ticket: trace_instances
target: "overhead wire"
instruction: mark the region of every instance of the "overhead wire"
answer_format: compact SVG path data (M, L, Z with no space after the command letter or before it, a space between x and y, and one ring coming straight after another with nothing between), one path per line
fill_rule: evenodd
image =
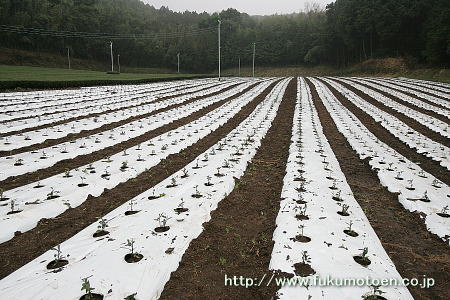
M145 39L161 39L178 38L198 35L215 31L217 27L211 27L194 29L189 31L175 32L152 33L148 34L132 34L128 33L124 34L99 33L91 32L64 31L36 28L29 28L18 26L4 25L0 25L0 32L23 34L38 35L71 38L105 39L115 40L124 39L132 40Z

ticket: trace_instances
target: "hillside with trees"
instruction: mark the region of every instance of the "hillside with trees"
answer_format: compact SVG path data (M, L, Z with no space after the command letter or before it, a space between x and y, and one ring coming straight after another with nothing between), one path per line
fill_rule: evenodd
M256 58L259 66L329 65L343 67L372 58L395 57L399 56L408 57L414 62L435 66L448 67L450 60L450 2L446 0L338 0L330 4L323 11L314 5L299 13L287 15L253 16L230 9L217 14L189 12L177 13L165 7L157 9L138 0L2 0L0 4L0 25L21 26L27 29L38 29L31 34L4 28L0 33L0 42L3 47L39 52L48 52L63 55L68 47L74 57L107 62L109 58L109 40L105 38L72 37L68 35L57 36L38 34L40 30L52 30L56 32L74 32L131 35L138 35L135 39L114 39L114 50L129 67L176 68L176 53L181 52L183 69L192 72L211 72L217 67L217 20L221 18L222 54L222 67L227 68L236 67L239 56L244 66L251 63L254 41L257 47ZM142 35L155 34L153 38L138 38Z

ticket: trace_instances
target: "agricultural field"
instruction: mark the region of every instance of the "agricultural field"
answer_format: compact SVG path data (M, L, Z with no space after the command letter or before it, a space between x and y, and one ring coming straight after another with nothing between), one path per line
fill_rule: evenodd
M336 77L277 77L249 78L230 77L220 80L209 78L134 85L112 85L74 89L0 93L0 299L298 299L447 299L450 268L450 84L402 78ZM335 285L316 283L327 278L336 279ZM360 283L343 284L343 279L364 280Z

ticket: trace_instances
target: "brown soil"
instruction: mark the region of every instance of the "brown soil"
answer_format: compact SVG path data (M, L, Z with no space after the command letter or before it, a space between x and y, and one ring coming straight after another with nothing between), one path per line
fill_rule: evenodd
M431 110L419 107L407 101L390 94L378 88L375 88L366 84L358 82L360 84L364 86L369 89L373 90L398 103L417 111L430 116L439 120L447 124L450 124L450 120L446 117ZM439 106L441 108L446 109L446 108L436 104L432 102L419 97L419 96L399 90L393 89L399 92L403 93L419 100L426 102L435 106ZM403 114L399 113L392 109L386 106L386 107L400 115L406 116ZM350 80L354 82L354 79L348 79ZM410 118L409 119L414 121L414 119ZM380 86L383 84L380 82ZM420 124L422 123L416 122ZM365 94L364 92L361 93ZM426 128L428 127L423 126Z
M12 177L0 182L0 186L5 190L9 190L23 185L50 177L63 172L67 169L71 170L88 164L123 151L131 147L136 146L153 138L174 129L184 125L196 119L221 106L225 103L240 96L258 84L255 84L228 98L210 105L190 115L136 137L100 150L88 154L77 156L76 158L72 159L63 160L48 168L42 169L29 173Z
M184 255L178 269L173 274L164 289L160 299L271 299L278 289L274 284L267 287L265 282L260 286L246 287L224 286L225 274L230 277L235 275L261 279L268 271L271 254L273 247L272 237L275 226L275 220L278 212L281 192L290 143L292 124L296 95L296 80L292 80L289 85L272 126L244 174L235 184L235 188L232 193L220 202L217 209L211 213L211 221L204 224L204 230L198 238L192 241Z
M46 124L34 127L27 128L6 133L0 133L0 137L4 137L28 132L38 130L40 130L54 126L65 124L70 122L77 121L88 118L97 117L105 114L123 110L123 109L137 107L145 104L144 102L143 104L128 106L130 107L125 107L113 109L97 113L93 113L86 115L82 116L74 117L48 124ZM159 99L148 102L148 103L152 103L157 102L176 97L188 94L195 93L193 92L189 92L173 96L167 96L159 98ZM199 88L196 92L204 90L211 88L211 87ZM133 117L129 119L138 119L144 117L144 115ZM215 92L201 97L205 97L214 95L219 92ZM228 89L234 87L236 85L226 88ZM118 122L115 122L118 123L125 121L125 120ZM110 124L104 125L106 126ZM223 91L218 91L221 92Z
M339 81L343 86L355 93L363 99L368 102L380 109L392 115L413 129L434 141L443 145L450 148L450 139L430 129L421 123L412 118L389 107L376 100L370 96L346 83ZM450 120L446 118L446 117L430 111L422 109L413 105L394 96L388 94L379 90L363 84L362 85L368 88L376 91L393 100L398 103L402 104L410 108L440 120L450 125Z
M417 151L401 141L386 129L374 120L374 118L359 108L331 86L319 78L330 90L336 98L360 120L367 129L371 132L381 141L411 161L420 165L423 170L429 173L446 184L450 186L450 171L443 167L437 162L429 158L422 154L417 153ZM363 100L370 101L376 101L366 96ZM416 126L415 130L418 130Z
M108 130L119 127L128 123L142 119L163 112L188 104L201 99L215 95L218 93L226 91L236 86L237 85L235 85L223 89L218 92L211 93L204 96L199 96L186 101L163 108L141 115L133 116L123 120L107 124L95 129L89 130L83 130L80 132L67 135L67 136L55 139L48 139L41 143L19 148L9 151L0 151L0 157L8 156L31 151L35 151L78 139L93 135ZM161 101L166 99L155 100L157 101Z
M295 273L297 276L306 277L312 275L316 273L312 267L308 264L306 264L301 262L299 263L294 264L295 272Z
M423 278L423 275L434 278L436 282L435 286L429 289L422 289L418 287L408 287L415 299L445 299L449 292L448 285L450 278L450 251L447 245L435 235L428 231L425 224L419 215L408 211L399 203L397 195L391 193L381 185L376 173L372 170L367 160L360 160L358 155L351 147L347 140L338 130L333 120L318 96L313 84L308 82L312 92L314 102L327 139L330 144L335 155L357 201L364 211L371 225L377 234L384 248L403 277L412 278Z
M397 91L406 94L410 96L418 99L431 105L445 109L447 109L447 108L441 105L428 100L413 93L411 92L414 91L419 92L424 94L438 98L444 100L449 101L449 99L438 95L417 89L409 87L407 88L412 91L410 92L406 92L396 88L388 87ZM377 83L381 85L385 86L386 82L378 79ZM389 81L390 84L400 87L400 85L394 81Z
M106 214L143 192L151 188L182 168L219 141L243 121L268 94L277 83L273 83L244 107L232 118L226 123L196 143L176 154L171 155L157 165L133 179L123 183L110 190L106 190L98 197L90 197L78 207L70 208L56 218L52 219L41 219L35 228L22 234L18 234L12 239L0 245L0 279L6 276L45 252L71 237L89 225L97 221L98 217ZM191 115L189 121L193 121L203 113ZM180 126L181 122L175 127Z

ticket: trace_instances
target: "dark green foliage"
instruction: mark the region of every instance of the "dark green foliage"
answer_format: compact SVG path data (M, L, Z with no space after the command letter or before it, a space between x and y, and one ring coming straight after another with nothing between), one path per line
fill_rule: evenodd
M305 12L295 14L255 17L230 9L221 12L222 28L222 68L236 67L239 55L243 66L251 66L253 41L257 43L256 59L258 66L280 66L310 64L329 64L344 66L370 58L393 56L409 56L420 62L438 65L448 65L450 56L450 0L337 0L322 11L311 5ZM157 9L138 0L1 0L0 5L0 23L4 25L19 25L29 28L39 28L62 31L126 34L144 34L186 32L217 26L218 14L197 13L193 12L175 13L164 7ZM217 66L217 32L213 30L200 35L171 39L131 40L114 40L115 54L120 53L122 63L127 66L176 68L176 53L181 52L181 71L202 73L215 70ZM64 54L68 46L74 57L92 59L107 62L109 58L109 41L104 39L68 38L32 35L22 35L0 32L0 42L2 46L39 52L43 51Z

